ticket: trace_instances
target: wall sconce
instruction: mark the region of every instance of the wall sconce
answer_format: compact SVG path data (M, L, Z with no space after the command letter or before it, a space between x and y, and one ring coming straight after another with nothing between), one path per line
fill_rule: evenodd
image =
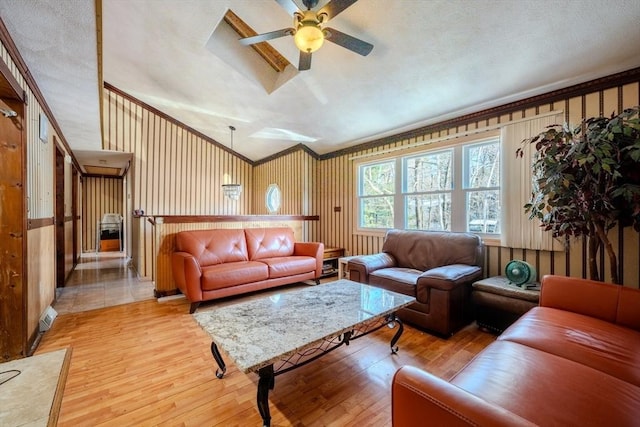
M242 190L242 185L235 183L229 184L223 184L222 186L223 194L231 200L238 200L241 194ZM231 149L233 152L233 132L236 130L234 126L229 126L231 134Z

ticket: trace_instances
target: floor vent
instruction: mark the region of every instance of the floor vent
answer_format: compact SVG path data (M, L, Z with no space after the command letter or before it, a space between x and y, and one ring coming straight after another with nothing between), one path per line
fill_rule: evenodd
M56 318L58 313L49 305L40 318L39 323L39 328L40 332L44 332L48 331Z

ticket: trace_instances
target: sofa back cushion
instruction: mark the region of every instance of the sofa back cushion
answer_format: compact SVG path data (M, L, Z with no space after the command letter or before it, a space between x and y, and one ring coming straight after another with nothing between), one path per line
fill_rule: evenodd
M208 230L195 230L179 232L176 236L176 250L190 253L197 259L201 266L207 266L229 262L248 261L248 254L244 231L241 229L212 229Z
M291 256L294 251L294 238L293 229L286 227L280 228L248 228L244 230L249 258L250 260L254 260L284 256Z
M455 264L481 265L482 243L478 235L469 233L425 231L412 231L391 229L387 232L382 250L396 258L397 266L425 271L437 267Z

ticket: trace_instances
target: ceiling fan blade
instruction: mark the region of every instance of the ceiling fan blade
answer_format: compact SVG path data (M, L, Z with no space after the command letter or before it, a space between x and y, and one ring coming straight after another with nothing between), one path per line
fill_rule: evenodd
M298 7L297 6L293 1L294 0L276 0L277 3L283 8L291 15L294 15L294 13L299 11Z
M373 49L373 45L371 44L339 31L331 28L325 28L326 34L326 40L332 42L363 56L367 56L371 51Z
M283 29L271 32L260 34L255 36L247 37L239 39L240 43L244 45L250 45L282 37L295 34L295 30L292 28Z
M347 8L359 0L332 0L323 7L318 11L318 15L323 14L327 14L327 20L332 19Z
M309 70L311 65L311 60L312 54L307 52L303 52L301 51L300 53L298 70L300 71Z

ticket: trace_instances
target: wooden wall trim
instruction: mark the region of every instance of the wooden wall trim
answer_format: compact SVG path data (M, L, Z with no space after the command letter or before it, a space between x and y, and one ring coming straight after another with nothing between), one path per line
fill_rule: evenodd
M123 180L124 178L124 173L123 176L117 175L94 174L85 174L82 176L90 178L103 178L110 179Z
M307 146L301 143L284 150L264 158L254 162L254 166L258 166L288 155L302 150L317 160L321 156L315 152Z
M54 225L54 219L55 218L51 217L50 218L46 218L28 219L27 222L27 230L31 230L48 226Z
M170 216L158 215L149 218L150 222L155 225L161 222L165 224L192 223L219 222L236 222L259 221L319 221L319 215L313 215L309 216L303 215L228 215L206 216ZM158 221L159 217L163 220Z
M29 70L13 40L1 17L0 18L0 42L4 45L19 71L24 78L31 91L42 109L45 113L51 126L54 128L67 153L72 157L72 160L78 170L82 170L69 145L63 134L61 129L37 84L35 79Z
M378 139L343 149L320 155L302 143L254 162L254 167L301 150L306 152L317 160L326 160L379 147L402 140L414 138L427 134L461 126L478 121L485 120L530 108L538 105L560 101L613 87L635 82L640 79L640 67L589 81L510 103L422 127L412 130Z
M253 166L254 162L247 158L199 131L187 125L156 108L129 94L105 81L104 84L104 88L123 97L171 123L191 133L240 159Z
M319 160L325 160L375 148L395 142L418 137L427 134L449 129L519 111L539 105L555 102L622 85L635 82L640 79L640 67L550 92L462 116L375 140L336 151L321 155Z

